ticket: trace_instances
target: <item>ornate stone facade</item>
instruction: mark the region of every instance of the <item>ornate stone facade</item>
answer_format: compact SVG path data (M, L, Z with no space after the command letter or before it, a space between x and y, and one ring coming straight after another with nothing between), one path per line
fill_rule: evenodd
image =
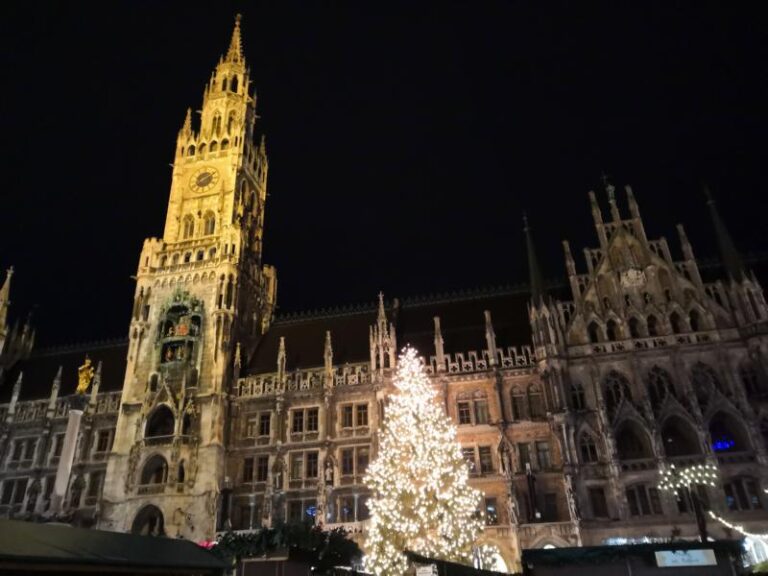
M9 281L0 293L4 361L0 403L0 513L33 519L46 514L76 368L86 351L99 367L83 422L64 511L70 521L114 530L169 534L201 541L226 528L251 529L281 521L310 520L364 534L367 516L364 470L376 453L376 432L382 420L398 346L410 342L423 354L439 397L456 423L474 485L485 492L488 525L484 538L498 546L508 567L516 566L522 548L603 543L612 538L693 536L697 530L688 502L657 491L659 471L672 464L711 463L720 466L721 487L700 490L709 507L758 532L767 529L768 376L768 309L758 280L746 271L710 199L727 278L705 283L682 226L678 228L684 259L675 262L665 238L648 241L632 190L626 189L629 218L621 216L613 187L605 184L611 219L604 222L596 195L589 193L600 247L585 250L587 272L579 275L568 243L564 243L570 295L558 288L545 291L527 223L530 287L388 302L381 295L376 306L275 318L276 272L261 261L268 164L264 139L255 142L256 100L250 88L237 22L228 52L219 62L205 90L199 126L195 128L189 112L178 135L164 236L146 240L139 261L128 341L29 354L32 334L5 339Z

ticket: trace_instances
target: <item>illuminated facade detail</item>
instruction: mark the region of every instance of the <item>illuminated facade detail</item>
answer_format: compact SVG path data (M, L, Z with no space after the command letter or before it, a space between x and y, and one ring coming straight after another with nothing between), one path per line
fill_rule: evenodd
M568 243L564 245L569 294L545 288L527 223L531 287L401 301L383 299L371 306L275 318L276 272L261 261L268 165L264 140L254 138L256 114L237 23L229 48L206 85L199 125L189 110L177 138L164 237L147 239L140 254L128 341L30 353L34 334L30 328L7 327L10 274L0 292L0 514L31 519L47 514L67 417L67 397L75 392L77 370L86 352L97 366L64 507L70 521L114 530L159 533L201 540L224 528L245 529L311 517L326 526L345 526L361 540L370 521L364 475L377 454L376 436L384 414L399 346L410 343L425 357L429 377L457 431L471 486L483 492L486 523L481 542L495 545L508 566L516 566L522 548L603 543L611 538L665 538L676 525L684 536L696 535L695 519L684 503L658 489L660 474L669 465L716 464L720 470L719 488L705 490L712 511L756 534L768 530L764 488L768 488L768 377L768 311L761 286L740 260L711 199L710 204L727 277L706 282L682 227L678 227L683 259L674 261L666 239L648 240L634 195L627 189L628 218L621 215L613 186L605 186L611 218L604 222L597 195L589 195L600 247L585 250L587 272L578 272Z

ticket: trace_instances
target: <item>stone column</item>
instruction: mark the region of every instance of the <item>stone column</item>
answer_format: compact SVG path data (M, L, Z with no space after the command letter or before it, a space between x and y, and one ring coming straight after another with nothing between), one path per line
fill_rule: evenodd
M60 514L68 486L83 414L87 398L83 395L78 394L70 398L70 405L68 422L57 470L53 492L51 496L51 510L53 514Z

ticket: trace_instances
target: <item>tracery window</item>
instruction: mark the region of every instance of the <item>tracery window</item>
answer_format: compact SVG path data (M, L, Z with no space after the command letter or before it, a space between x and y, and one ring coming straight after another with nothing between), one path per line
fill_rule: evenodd
M194 218L190 215L186 215L183 220L183 233L182 235L183 239L188 239L193 237L194 231Z
M204 235L210 235L214 234L215 230L215 223L216 221L214 213L210 211L207 211L204 217Z
M599 457L596 442L592 435L588 433L583 433L579 440L579 450L582 463L593 463L598 461Z
M579 381L574 381L571 385L570 389L572 405L574 410L583 410L586 408L585 393L583 387Z

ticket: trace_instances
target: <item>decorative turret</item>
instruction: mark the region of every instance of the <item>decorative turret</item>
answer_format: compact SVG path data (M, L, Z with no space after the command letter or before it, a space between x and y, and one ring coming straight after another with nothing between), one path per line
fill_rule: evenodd
M707 199L707 203L712 221L722 261L729 278L733 281L740 281L746 276L743 262L727 229L721 218L715 202L708 187L704 186L704 193Z
M436 357L437 371L441 372L445 370L444 342L441 330L440 319L437 315L433 318L434 322L434 340Z
M240 27L240 23L242 18L242 14L237 14L235 18L235 26L232 35L229 48L225 58L225 62L239 64L244 63L244 60L242 52L242 44Z

